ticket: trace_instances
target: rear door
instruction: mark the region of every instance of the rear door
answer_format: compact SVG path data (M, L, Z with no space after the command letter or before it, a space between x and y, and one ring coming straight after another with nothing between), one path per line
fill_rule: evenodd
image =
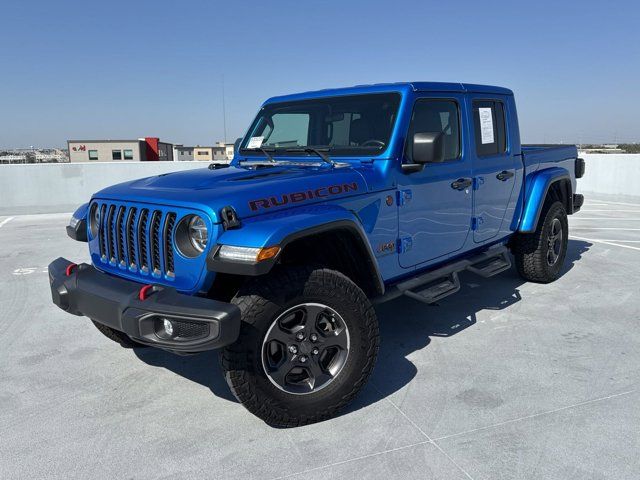
M464 94L443 96L430 93L429 97L419 98L415 101L407 135L404 163L412 163L412 141L414 133L442 132L444 136L445 150L445 160L441 163L427 164L421 171L403 174L399 179L399 228L402 251L399 256L399 262L402 267L407 268L427 262L457 251L463 247L469 233L472 213L471 159L463 143L466 133L466 122L463 122ZM461 180L460 184L468 187L457 185L456 180Z
M498 235L501 228L514 187L516 178L516 159L509 144L509 140L507 103L502 97L490 98L472 98L473 139L474 143L472 151L475 188L474 197L474 241L480 243L490 240Z

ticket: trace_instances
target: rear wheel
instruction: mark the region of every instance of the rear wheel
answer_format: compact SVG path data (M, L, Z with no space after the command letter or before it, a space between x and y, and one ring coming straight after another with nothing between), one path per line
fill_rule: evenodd
M568 241L568 224L566 210L561 201L545 203L536 231L529 234L520 234L514 239L513 250L517 269L520 275L527 280L542 283L550 283L559 277L566 256Z
M379 335L375 311L361 289L340 273L332 270L306 268L284 268L270 275L253 280L243 287L232 301L241 308L243 323L238 341L224 350L221 359L227 382L235 396L250 411L271 425L289 427L311 423L331 417L356 396L367 380L372 370L378 350Z

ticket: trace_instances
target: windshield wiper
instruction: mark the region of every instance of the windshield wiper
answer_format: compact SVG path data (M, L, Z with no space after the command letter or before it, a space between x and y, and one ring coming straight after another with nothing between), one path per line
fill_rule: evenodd
M241 150L259 151L263 153L271 163L276 163L276 161L271 154L271 153L275 152L275 148L256 147L254 148L244 148Z
M315 154L321 158L325 162L335 167L335 162L325 153L331 150L328 148L319 148L307 146L303 147L289 148L285 149L286 152L298 152L311 153Z

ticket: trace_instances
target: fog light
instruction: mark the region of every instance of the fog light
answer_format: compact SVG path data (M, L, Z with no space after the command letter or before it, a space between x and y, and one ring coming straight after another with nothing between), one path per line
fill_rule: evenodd
M210 333L210 324L206 321L194 321L180 317L175 318L169 315L165 316L159 314L153 317L155 335L161 340L169 342L188 342L202 339L207 337ZM216 329L214 336L218 333Z
M169 320L165 318L164 320L163 318L163 324L164 332L168 337L172 337L174 332L174 328L172 322Z

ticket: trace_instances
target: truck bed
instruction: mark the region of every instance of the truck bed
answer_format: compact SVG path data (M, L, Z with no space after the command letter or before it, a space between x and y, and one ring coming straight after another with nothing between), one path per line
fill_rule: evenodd
M577 147L573 145L558 144L554 145L543 145L523 145L521 147L524 165L528 172L534 171L542 164L556 163L565 160L577 158Z

